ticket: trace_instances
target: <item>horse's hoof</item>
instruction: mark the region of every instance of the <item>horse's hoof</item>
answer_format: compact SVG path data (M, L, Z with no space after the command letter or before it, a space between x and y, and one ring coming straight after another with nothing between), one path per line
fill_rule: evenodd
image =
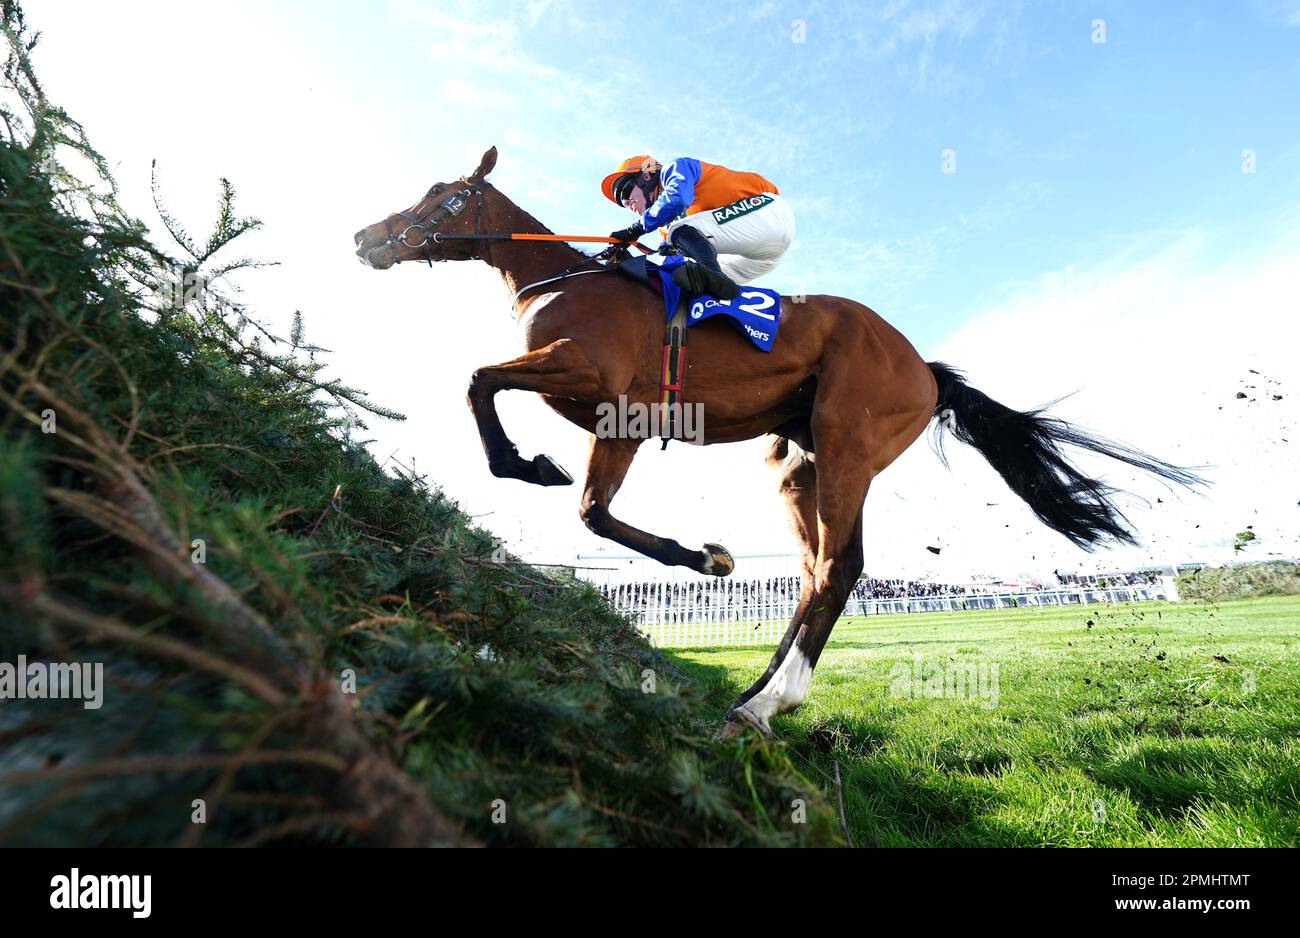
M773 739L774 735L769 725L748 711L743 704L729 711L720 734L720 739L725 740L731 739L745 731L754 731L767 739Z
M537 471L539 484L546 486L569 485L573 483L572 477L557 463L550 457L546 455L539 455L533 458L533 464Z
M719 731L718 738L721 741L726 742L742 734L748 725L738 722L729 720L724 723Z
M699 571L704 574L722 577L729 575L734 569L734 559L726 548L718 544L706 543L702 551L705 559Z

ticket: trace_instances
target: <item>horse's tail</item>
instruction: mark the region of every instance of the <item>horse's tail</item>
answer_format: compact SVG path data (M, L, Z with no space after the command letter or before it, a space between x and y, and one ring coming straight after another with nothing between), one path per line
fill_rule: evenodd
M1010 409L967 384L961 373L940 362L928 363L938 384L939 454L942 459L942 427L951 431L957 438L975 447L1044 524L1088 550L1108 535L1122 543L1137 544L1126 519L1111 499L1116 490L1080 471L1065 458L1060 448L1064 444L1104 455L1186 487L1205 483L1199 476L1130 447L1090 434L1060 419L1044 416L1044 409L1022 412Z

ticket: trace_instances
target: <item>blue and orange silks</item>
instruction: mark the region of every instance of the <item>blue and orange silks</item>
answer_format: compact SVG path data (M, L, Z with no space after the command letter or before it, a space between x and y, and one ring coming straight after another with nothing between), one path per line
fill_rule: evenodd
M777 187L759 174L732 170L716 164L707 163L688 157L679 157L663 166L660 179L662 191L658 198L641 216L641 222L647 231L667 225L681 216L724 207L741 199L766 193L779 194Z

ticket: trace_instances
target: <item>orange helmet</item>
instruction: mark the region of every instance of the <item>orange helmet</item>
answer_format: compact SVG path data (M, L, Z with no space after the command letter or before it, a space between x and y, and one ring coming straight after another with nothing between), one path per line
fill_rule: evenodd
M614 183L621 177L630 173L652 173L660 169L659 164L652 156L643 154L629 157L621 162L615 172L606 176L601 183L601 190L608 199L617 205L621 205L614 195Z

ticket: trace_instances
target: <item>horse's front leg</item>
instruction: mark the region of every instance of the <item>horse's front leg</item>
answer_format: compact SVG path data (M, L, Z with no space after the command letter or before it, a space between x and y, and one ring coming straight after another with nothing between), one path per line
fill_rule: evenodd
M734 569L734 561L726 549L716 544L705 544L702 549L690 550L674 540L657 536L628 525L610 514L609 505L624 479L642 440L629 438L606 438L593 435L580 513L583 521L592 532L669 566L685 566L700 573L724 577Z
M539 454L530 461L522 458L504 430L495 407L494 396L498 391L517 389L579 400L597 401L610 396L603 387L599 372L576 341L565 338L506 362L477 369L472 376L468 392L468 403L474 415L491 472L497 477L518 479L537 485L572 485L572 477L548 456Z

